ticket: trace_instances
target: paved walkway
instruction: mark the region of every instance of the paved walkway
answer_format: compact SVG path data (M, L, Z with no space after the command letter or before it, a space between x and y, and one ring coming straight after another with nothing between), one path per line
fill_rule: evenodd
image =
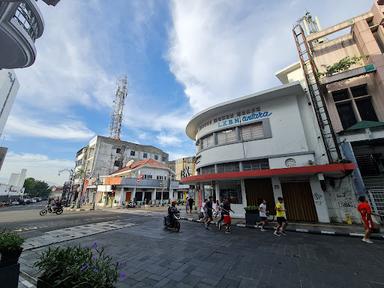
M108 254L121 264L119 281L117 287L230 287L258 287L265 288L282 287L337 288L341 287L362 288L384 287L384 274L382 270L384 255L384 245L381 241L368 245L358 239L341 237L322 237L310 234L290 233L285 237L276 237L269 231L263 232L253 229L234 228L231 234L225 234L212 226L209 231L199 224L183 221L181 232L177 233L162 229L162 218L157 216L145 217L126 214L130 221L136 225L61 243L60 246L81 244L90 247L96 242L99 247L104 246ZM46 247L23 252L21 258L22 270L31 265ZM35 270L31 269L30 274L37 275Z

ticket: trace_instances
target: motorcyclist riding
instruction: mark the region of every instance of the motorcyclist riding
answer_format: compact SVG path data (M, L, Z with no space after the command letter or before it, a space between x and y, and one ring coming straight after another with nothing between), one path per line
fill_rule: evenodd
M175 224L175 219L174 215L180 212L178 210L176 207L176 201L172 201L171 206L168 207L168 218L170 222L169 222L172 228Z

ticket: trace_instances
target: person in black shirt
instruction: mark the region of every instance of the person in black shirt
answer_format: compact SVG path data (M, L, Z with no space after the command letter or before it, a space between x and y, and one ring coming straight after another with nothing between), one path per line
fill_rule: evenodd
M210 229L208 228L211 221L213 221L213 207L212 196L209 196L209 200L207 201L205 206L207 215L205 224L205 228L208 230Z
M190 213L192 213L193 207L193 203L195 202L192 197L189 197L187 201L188 201Z

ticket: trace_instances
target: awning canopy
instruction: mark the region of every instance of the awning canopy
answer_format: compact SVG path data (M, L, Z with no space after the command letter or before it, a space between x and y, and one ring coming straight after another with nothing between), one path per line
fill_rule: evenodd
M180 179L182 183L194 183L210 181L217 180L231 180L235 179L256 178L278 176L295 176L312 175L320 173L330 176L341 176L350 171L354 170L357 166L353 163L338 163L336 164L319 165L283 168L270 169L256 170L252 170L236 172L213 173L211 174L197 175L184 178Z

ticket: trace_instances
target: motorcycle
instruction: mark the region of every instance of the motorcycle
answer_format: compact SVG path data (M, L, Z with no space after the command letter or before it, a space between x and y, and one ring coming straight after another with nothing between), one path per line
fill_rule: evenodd
M63 212L63 208L61 206L54 208L50 207L52 206L48 206L44 208L39 212L40 216L44 216L48 213L54 213L58 215L61 215Z
M135 208L136 207L136 203L134 201L130 201L126 206L126 208Z
M173 214L171 215L173 216L167 215L169 216L164 216L164 227L168 229L172 229L179 233L180 229L180 213L178 212ZM174 217L173 222L172 224L170 217Z

